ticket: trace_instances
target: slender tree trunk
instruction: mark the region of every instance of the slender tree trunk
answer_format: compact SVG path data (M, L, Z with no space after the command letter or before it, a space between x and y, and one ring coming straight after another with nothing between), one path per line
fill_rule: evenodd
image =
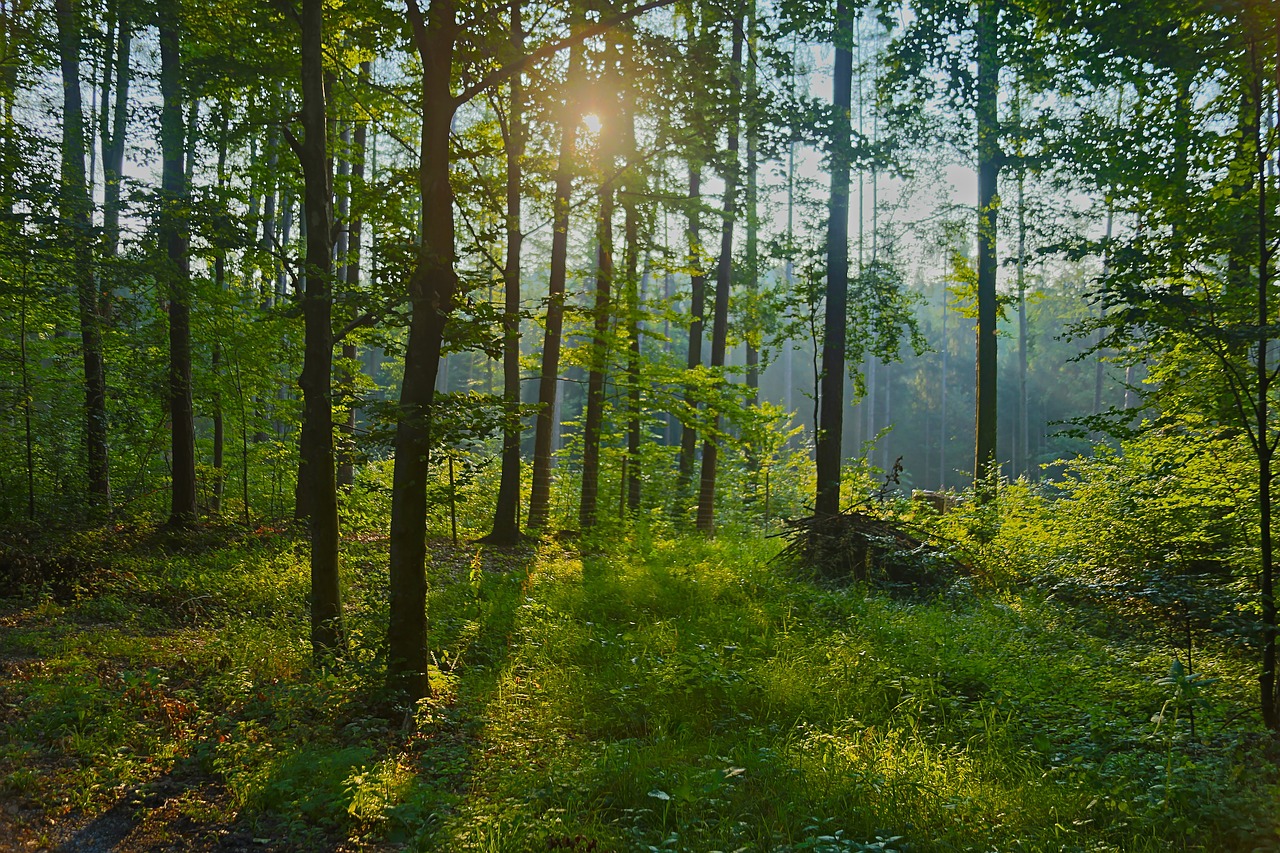
M1277 692L1277 610L1274 589L1274 545L1272 539L1272 517L1273 449L1270 419L1270 389L1273 377L1269 356L1271 315L1269 301L1274 251L1270 243L1267 183L1268 160L1267 149L1263 144L1262 97L1262 73L1255 43L1250 46L1254 75L1256 118L1253 128L1258 188L1257 227L1258 263L1256 320L1259 333L1256 355L1255 448L1257 454L1259 475L1260 546L1260 600L1263 634L1262 666L1259 681L1261 714L1265 725L1273 731L1280 731L1280 696Z
M624 262L627 308L627 329L629 345L626 371L628 420L625 477L626 506L632 513L639 509L641 502L641 387L640 383L641 337L640 317L641 303L641 284L639 276L640 224L639 199L645 191L644 180L639 174L638 155L635 130L635 110L625 105L621 125L627 168L623 191L625 251ZM629 89L623 103L630 104L634 97Z
M453 309L456 290L453 196L449 180L449 137L454 108L450 87L454 46L458 28L453 4L447 0L433 0L425 20L415 0L407 0L415 47L422 65L421 90L422 118L418 180L421 211L419 255L409 281L411 313L395 442L390 535L390 615L388 629L388 680L391 687L413 699L428 695L425 549L426 499L431 433L431 413L445 326Z
M561 121L561 136L556 175L546 324L539 386L538 411L535 422L535 439L530 506L526 526L536 529L545 529L549 520L551 475L553 457L553 439L557 425L557 405L567 264L569 217L578 123L574 86L579 83L583 68L582 48L575 46L570 51L564 111Z
M118 3L117 53L114 65L115 81L115 99L110 122L108 122L108 98L105 89L102 106L101 135L104 180L103 235L104 257L114 258L118 250L120 231L119 220L121 208L121 179L127 126L129 90L131 79L130 57L132 29L131 16L123 3Z
M757 67L755 51L756 3L752 0L749 4L747 32L747 71L746 160L745 235L744 256L747 300L745 360L747 385L750 390L750 406L758 405L760 375L758 342L760 333L757 302L759 282L758 139L756 112L757 88ZM753 479L757 464L753 460L748 463Z
M330 155L331 161L335 163L333 248L332 252L336 279L342 282L345 291L347 267L351 252L350 214L351 210L352 130L350 121L340 121L335 152ZM346 427L353 409L350 403L354 397L354 381L350 361L346 356L348 344L343 340L342 357L335 367L333 395L337 403L335 416L342 420L334 420L335 482L340 491L346 489L352 484L344 482L344 472L353 476L354 471L350 463L351 455L348 451ZM331 90L332 76L326 74L326 91Z
M852 17L846 1L840 0L837 6L833 104L836 118L831 147L831 190L827 242L827 284L822 361L821 410L816 452L817 484L815 510L818 515L837 514L840 508L843 414L843 392L845 377L845 346L847 322L848 240L852 89Z
M739 175L739 96L742 85L742 62L744 35L743 17L734 18L730 74L730 109L725 180L724 212L714 308L710 366L718 372L724 366L727 337L728 314L733 266L733 233L737 215L737 194ZM714 532L714 515L718 454L717 438L713 434L704 440L696 527L699 531L709 534ZM715 419L715 429L719 427L719 415Z
M213 462L214 478L210 508L211 514L221 514L225 482L224 465L224 428L223 401L221 387L222 355L221 340L214 340L211 358L211 370L216 384L213 401ZM224 104L221 110L220 132L218 142L217 179L220 198L226 189L226 163L228 150L229 108ZM226 250L218 242L214 263L214 277L215 287L220 293L226 289Z
M510 101L506 147L507 173L506 222L507 244L504 270L503 363L503 399L504 413L501 473L493 524L488 540L497 543L511 543L520 540L519 514L521 469L520 368L520 321L521 281L520 258L523 239L521 213L522 158L524 153L523 88L520 74L515 74L510 81ZM524 36L521 15L521 0L510 0L510 36L513 55L524 53Z
M346 417L340 427L341 445L338 463L337 482L339 486L349 490L354 484L355 433L356 427L356 404L354 388L349 387ZM349 293L357 292L360 288L363 232L363 214L354 206L348 228L348 241L343 280ZM364 186L368 125L366 121L358 121L355 126L353 145L350 156L351 193ZM356 363L358 353L355 344L343 342L342 357L347 367L348 386L352 385L354 378L350 366ZM368 82L372 70L368 61L360 64L359 80L362 85Z
M705 309L706 276L702 266L701 221L701 165L691 160L688 165L689 198L687 233L690 266L693 271L691 275L691 292L690 321L686 365L688 370L697 370L702 364L703 332ZM691 483L696 451L696 430L691 422L684 422L681 434L681 449L679 457L679 491L682 495ZM696 413L697 403L690 388L686 393L686 402L691 410L690 416Z
M939 490L947 489L947 447L949 440L949 427L947 405L949 358L948 314L949 312L947 287L945 279L942 284L941 303L942 312L941 331L942 348L940 362L940 385L939 408L940 415L939 436Z
M592 311L594 332L591 346L583 436L582 478L579 512L579 526L584 533L595 526L597 512L600 436L603 420L605 374L608 362L609 332L613 270L613 246L612 223L614 205L612 188L606 179L599 189L600 202L597 226L597 270L595 286L595 303Z
M194 428L191 376L189 237L187 208L189 199L184 153L187 142L182 111L183 82L178 25L173 4L163 3L159 8L161 63L160 83L163 101L160 130L162 154L162 208L160 232L168 262L165 274L169 307L169 400L171 427L172 482L170 523L179 526L192 524L197 519Z
M332 279L332 183L327 148L326 92L323 65L323 0L303 0L301 15L301 77L303 137L297 147L304 177L306 233L305 259L306 281L302 302L305 335L303 368L299 383L305 401L300 445L301 472L305 472L311 548L311 641L314 655L320 660L345 649L339 576L338 543L339 528L333 439L331 386L333 337L331 325Z
M23 263L23 276L20 306L20 366L23 407L27 496L27 515L29 520L34 520L36 516L35 481L32 417L34 404L31 384L27 342L28 308L30 281L30 260L28 256Z
M978 72L976 106L978 173L977 345L976 440L974 482L977 498L984 502L994 497L994 478L997 472L997 307L996 290L997 268L997 185L1000 160L997 96L999 68L997 45L998 0L979 0L976 37Z
M62 164L60 214L72 260L69 278L76 284L82 347L85 397L85 439L87 451L87 486L91 501L99 506L110 507L105 376L97 288L94 275L91 230L92 203L86 183L84 159L85 142L84 119L80 90L80 59L81 15L73 0L56 0L55 7L63 90Z
M1031 473L1029 439L1029 423L1027 399L1027 381L1029 357L1028 350L1028 327L1025 273L1026 245L1026 228L1024 186L1024 171L1019 165L1018 180L1018 253L1016 270L1018 307L1018 428L1017 435L1018 451L1015 455L1015 465L1018 472L1029 477ZM1100 395L1101 377L1099 373L1097 390ZM1095 411L1098 406L1095 399Z

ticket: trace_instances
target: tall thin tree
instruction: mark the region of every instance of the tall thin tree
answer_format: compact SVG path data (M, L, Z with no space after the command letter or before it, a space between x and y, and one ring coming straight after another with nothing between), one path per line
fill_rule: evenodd
M163 100L160 125L162 160L160 238L165 254L164 276L168 300L169 330L169 369L168 384L171 431L171 454L172 476L170 523L179 526L194 523L197 514L191 354L191 294L189 244L189 193L185 160L187 153L187 136L182 108L184 83L181 62L180 21L176 2L159 3L158 16L161 62L160 85Z
M836 10L832 137L830 145L830 192L827 241L827 268L820 399L820 420L816 449L817 490L814 510L819 514L839 513L840 503L845 366L846 314L849 267L848 250L848 231L852 135L852 44L854 19L845 0L840 0Z
M105 375L97 286L94 275L91 224L92 203L86 182L84 114L80 89L80 61L82 30L81 8L72 0L56 0L55 8L63 92L63 125L62 129L60 217L71 255L70 279L74 282L77 298L83 362L85 435L88 491L92 502L109 507L110 491Z
M303 368L299 383L304 397L304 414L300 444L301 464L309 484L308 515L311 545L311 643L316 656L330 655L344 648L338 557L338 519L331 390L333 335L331 324L332 284L332 229L333 225L331 163L327 149L327 119L323 47L323 0L303 0L300 14L301 44L302 140L294 140L303 171L306 225L305 267L306 281L302 302L305 335Z

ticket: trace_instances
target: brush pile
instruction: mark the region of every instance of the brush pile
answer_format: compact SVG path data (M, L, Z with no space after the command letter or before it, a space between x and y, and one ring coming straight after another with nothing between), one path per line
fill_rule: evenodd
M778 557L799 570L832 582L864 582L884 587L921 592L940 590L968 571L967 567L944 549L918 538L901 522L874 516L857 509L834 515L815 515L786 521L786 531L779 534L789 542Z

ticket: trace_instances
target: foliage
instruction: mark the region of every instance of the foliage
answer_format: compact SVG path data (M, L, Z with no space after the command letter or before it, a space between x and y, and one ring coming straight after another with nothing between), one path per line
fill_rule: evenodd
M431 542L433 696L414 708L397 707L382 690L379 660L386 548L376 509L386 498L358 487L347 500L352 516L370 519L344 543L352 656L332 670L312 669L306 644L306 557L288 532L209 530L197 541L139 526L9 542L8 551L61 562L78 581L6 599L3 692L15 710L4 722L3 783L21 806L12 830L28 834L43 809L93 815L112 805L123 785L189 815L188 833L244 832L273 846L326 850L344 838L423 849L729 849L758 845L780 850L1107 849L1265 849L1274 837L1274 768L1242 706L1250 692L1249 667L1232 645L1197 627L1195 670L1173 664L1166 634L1114 619L1107 603L1062 599L1023 579L1062 544L1065 524L1090 524L1084 512L1096 496L1082 491L1049 504L1022 486L1004 490L1000 534L985 543L965 534L963 515L937 518L978 571L936 599L895 600L862 587L827 589L776 571L776 542L749 535L684 538L646 520L583 557L554 543L513 551ZM159 810L135 824L172 832ZM469 510L472 530L484 530L483 509ZM1059 552L1053 566L1072 566L1073 555ZM1039 527L1060 513L1064 528Z

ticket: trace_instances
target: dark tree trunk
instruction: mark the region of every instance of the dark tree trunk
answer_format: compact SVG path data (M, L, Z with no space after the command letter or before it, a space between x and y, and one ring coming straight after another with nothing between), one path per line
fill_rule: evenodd
M691 275L691 293L690 320L686 367L694 371L702 365L703 329L705 313L706 276L702 268L700 165L691 161L688 166L689 195L687 233L690 266L693 271ZM682 426L679 462L679 490L682 495L691 483L695 461L697 432L692 423L685 421ZM692 394L686 391L686 401L693 415L698 405Z
M183 83L178 25L173 4L163 2L159 7L161 62L160 86L163 100L160 128L162 155L162 206L160 222L160 238L168 260L164 276L167 287L169 319L169 371L168 380L171 433L172 482L170 524L177 526L189 525L197 519L194 428L191 376L189 237L187 215L189 200L184 154L187 141L182 110Z
M722 230L714 308L710 366L716 370L724 367L727 338L728 313L732 280L732 258L733 236L737 210L737 186L739 178L739 97L742 82L741 71L744 35L742 17L734 18L730 71L729 118ZM696 528L707 534L714 532L714 509L717 473L718 443L714 435L704 439ZM717 414L714 424L718 430L719 418Z
M1274 589L1274 544L1272 538L1272 498L1274 449L1270 419L1270 389L1273 383L1273 366L1269 363L1270 325L1273 321L1270 312L1269 296L1272 284L1274 251L1270 241L1268 209L1267 180L1269 167L1267 149L1263 142L1263 76L1256 43L1251 45L1251 56L1254 74L1254 102L1257 106L1252 130L1256 155L1255 172L1258 188L1257 227L1257 310L1256 321L1259 333L1255 359L1256 383L1254 448L1258 459L1260 528L1260 604L1263 634L1262 664L1259 680L1261 714L1265 725L1274 732L1280 731L1280 695L1277 691L1277 610Z
M553 434L556 428L555 417L558 386L567 264L569 217L574 161L576 157L577 119L573 90L582 75L583 50L576 46L571 49L567 79L566 98L555 182L556 186L553 207L553 231L549 275L547 315L539 386L538 411L535 423L534 460L528 526L535 529L546 528L549 518Z
M506 144L507 174L506 201L506 224L507 240L504 273L504 299L503 396L504 416L501 473L493 524L488 540L497 543L512 543L520 540L519 515L521 460L520 448L521 424L519 413L520 399L520 316L521 286L520 257L523 238L521 216L522 157L524 152L523 95L520 74L515 74L510 81L510 103ZM510 0L511 43L515 56L524 53L524 39L520 0Z
M109 508L110 500L105 379L97 287L94 276L91 225L92 203L86 183L84 159L85 143L84 118L80 90L80 54L81 22L80 9L70 0L57 0L55 6L63 90L63 112L60 216L71 256L70 278L76 286L82 347L85 397L85 438L87 453L87 486L91 502Z
M305 252L306 285L301 298L305 332L303 368L299 383L304 399L304 413L300 443L301 473L305 472L311 549L311 640L314 654L319 660L341 652L345 646L339 577L338 545L339 531L333 438L331 384L333 335L331 326L332 278L332 183L327 148L326 92L323 65L323 0L303 0L301 15L301 77L303 137L297 147L304 178L304 208L307 230Z
M103 235L104 257L114 258L118 250L120 230L119 221L121 206L121 181L127 124L129 89L131 81L130 55L132 30L132 20L124 3L118 3L117 51L115 61L115 95L114 106L108 122L108 94L104 87L101 124L101 137L104 180Z
M421 91L422 122L418 179L422 214L418 257L409 281L411 316L395 443L390 536L390 615L388 629L388 685L412 699L428 695L425 548L426 498L431 429L431 412L445 326L454 304L456 288L453 199L449 178L449 134L454 108L450 88L453 50L457 29L454 5L446 0L433 0L425 20L415 0L407 0L415 46L422 64Z
M634 110L629 105L634 95L629 88L624 97L624 113L621 123L625 156L627 160L622 199L625 243L624 269L627 305L627 329L629 345L626 370L627 380L627 453L625 459L625 475L626 507L633 512L639 509L642 495L640 454L641 440L641 397L640 374L641 352L639 255L640 251L640 213L638 207L640 197L645 192L644 179L640 176L636 143Z
M348 387L348 404L346 416L340 428L341 442L336 483L341 487L349 490L354 484L354 473L356 410L354 390ZM349 221L347 247L343 277L348 292L356 292L360 287L363 229L363 214L356 211ZM360 120L355 126L353 146L350 154L351 168L351 192L362 187L364 182L368 124ZM347 379L349 387L353 380L349 367L358 359L356 345L343 342L342 356L347 365ZM369 61L360 64L359 79L361 83L367 83L371 70Z
M210 508L211 513L216 515L222 512L225 479L224 468L224 449L225 435L221 383L222 357L221 342L215 339L212 350L211 366L216 386L213 401L213 472L214 478ZM226 187L226 162L228 150L229 108L224 104L222 108L218 146L217 179L220 198ZM220 292L226 289L226 252L219 239L214 262L214 287Z
M752 0L749 7L747 39L747 85L745 229L744 258L747 296L745 360L747 385L750 390L750 404L754 406L758 404L760 374L758 342L760 334L757 300L759 279L758 142L757 120L755 115L757 94L757 67L755 53L756 3ZM754 459L748 463L753 477L756 466Z
M817 488L815 506L816 514L837 514L840 508L843 419L843 395L845 380L845 346L847 326L848 252L848 227L850 192L850 165L852 89L852 54L853 22L847 4L841 0L837 7L837 19L833 103L836 119L831 146L831 190L827 242L827 274L820 402L820 421L816 449Z
M978 74L976 96L977 150L978 154L977 323L976 441L974 471L975 492L980 502L994 498L994 478L997 472L997 306L996 289L997 267L997 187L1000 158L997 98L999 67L997 44L998 0L979 0L976 37Z
M597 516L600 437L603 420L605 374L608 361L610 306L613 271L613 247L612 224L614 203L612 186L607 181L601 185L599 192L600 202L597 226L597 268L595 286L595 303L592 310L594 331L590 352L586 407L583 430L582 475L579 514L580 529L584 532L594 528Z

